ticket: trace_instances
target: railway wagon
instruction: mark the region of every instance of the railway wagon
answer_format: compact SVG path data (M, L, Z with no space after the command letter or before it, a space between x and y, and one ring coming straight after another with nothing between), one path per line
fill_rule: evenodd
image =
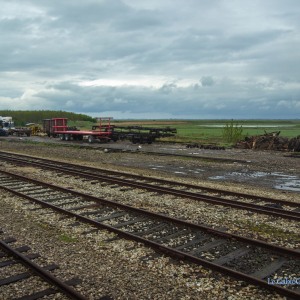
M150 144L156 140L157 138L174 136L177 132L178 131L174 128L167 127L163 128L152 127L134 126L113 126L112 129L112 139L116 141L117 140L122 140L126 139L130 140L133 144L139 143L141 144L146 143Z
M146 143L150 144L158 138L165 137L174 136L177 132L175 128L166 127L164 128L157 128L138 126L115 126L110 123L111 118L99 118L99 125L93 126L91 130L82 131L74 127L69 127L67 124L67 118L52 118L52 119L43 119L43 131L50 137L58 137L62 140L83 140L84 136L86 136L89 143L93 143L95 141L107 141L129 140L133 143L139 143L141 144Z
M88 142L92 143L97 140L102 141L108 141L111 139L112 131L111 132L110 118L100 118L100 125L94 130L90 130L82 131L74 127L69 127L67 124L67 118L53 118L51 119L43 119L43 131L50 137L58 137L62 140L70 141L71 140L83 140L84 136L87 136ZM107 121L107 124L103 124L103 121Z

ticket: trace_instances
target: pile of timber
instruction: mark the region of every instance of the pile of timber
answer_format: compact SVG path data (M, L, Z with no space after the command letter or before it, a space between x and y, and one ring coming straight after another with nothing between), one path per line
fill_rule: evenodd
M236 148L245 149L271 150L284 151L291 151L296 152L300 151L300 136L290 139L286 137L280 137L280 131L274 132L269 133L265 132L265 134L256 136L247 137L242 141L237 142Z

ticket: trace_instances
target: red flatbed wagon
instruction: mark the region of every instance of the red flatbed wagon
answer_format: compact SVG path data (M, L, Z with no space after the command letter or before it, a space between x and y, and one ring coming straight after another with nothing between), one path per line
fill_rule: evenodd
M100 118L100 123L95 130L88 130L82 131L77 129L73 127L69 127L67 124L67 118L53 118L51 119L43 119L43 125L44 131L50 138L50 136L54 137L58 137L62 140L67 140L65 141L74 140L83 140L83 136L87 136L88 141L91 143L97 140L103 141L107 141L111 140L112 132L112 127L110 124L110 118ZM105 124L102 123L105 122Z

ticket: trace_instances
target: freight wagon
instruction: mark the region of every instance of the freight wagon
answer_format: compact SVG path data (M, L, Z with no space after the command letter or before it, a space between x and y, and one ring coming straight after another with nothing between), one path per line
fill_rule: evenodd
M82 131L74 127L69 127L67 124L67 118L53 118L51 119L43 119L43 129L46 134L50 137L50 136L54 137L58 137L62 140L70 141L71 140L83 140L84 136L87 136L89 142L91 143L96 140L103 141L109 141L111 138L111 131L110 118L100 118L100 124L97 129L88 131ZM107 121L107 124L103 125L103 121Z
M112 139L116 141L116 140L120 140L127 139L131 141L135 144L138 143L142 144L145 143L151 144L153 142L158 138L174 136L177 132L178 131L174 128L167 127L163 128L150 127L136 126L113 126L112 131Z
M155 141L156 138L174 136L177 129L168 127L164 128L154 128L138 126L115 126L110 123L111 118L99 118L99 125L92 127L92 130L81 131L75 127L69 127L67 124L67 118L54 118L52 119L43 119L43 131L50 137L58 137L62 140L83 140L84 137L87 137L88 142L92 143L95 141L100 141L100 142L113 140L114 141L122 140L127 139L135 143L148 143L150 144Z

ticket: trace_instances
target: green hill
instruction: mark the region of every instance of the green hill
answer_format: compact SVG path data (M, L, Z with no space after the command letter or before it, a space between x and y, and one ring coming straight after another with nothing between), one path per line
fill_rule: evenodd
M95 122L95 119L89 116L82 114L78 114L70 112L62 111L41 110L35 111L22 111L4 110L0 110L0 116L4 117L6 116L10 116L12 117L15 124L15 126L23 126L27 123L37 123L41 124L43 119L49 119L57 117L60 118L68 118L68 120L73 121L82 121Z

